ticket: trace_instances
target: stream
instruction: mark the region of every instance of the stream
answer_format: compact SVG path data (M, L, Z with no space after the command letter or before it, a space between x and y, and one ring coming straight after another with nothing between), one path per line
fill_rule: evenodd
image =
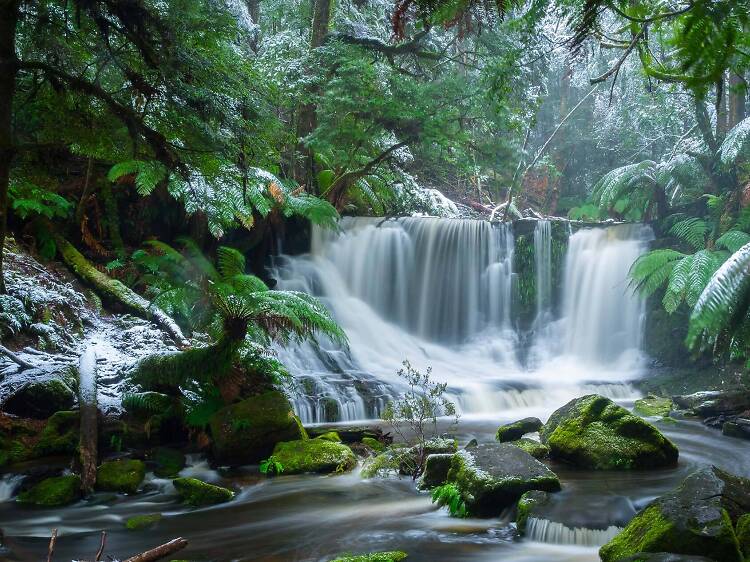
M492 441L499 425L532 415L544 419L572 398L598 392L629 408L640 395L631 382L649 374L649 362L640 351L645 304L627 288L627 270L652 237L649 228L637 225L560 232L541 220L523 242L535 248L531 274L537 294L525 327L515 301L526 280L513 266L520 242L509 227L479 221L418 218L394 219L343 219L339 233L314 229L310 254L278 257L271 270L280 288L302 290L316 295L329 307L347 334L350 345L342 347L323 340L279 349L279 357L295 377L290 391L293 407L305 424L378 425L383 406L404 388L396 372L404 359L445 383L462 416L456 429L441 421L440 432L451 431L462 448L469 440ZM653 421L680 449L680 462L676 468L646 471L593 472L547 461L563 483L544 519L530 519L527 537L517 538L511 510L495 519L455 519L431 503L429 494L417 491L409 478L362 479L358 470L338 476L260 476L256 467L213 469L204 458L194 457L181 474L232 487L238 495L229 503L197 510L179 504L171 482L148 474L142 493L132 496L99 493L72 506L47 510L21 507L10 499L19 477L7 475L0 480L0 524L9 550L0 552L2 561L38 561L44 555L52 528L58 528L57 560L92 559L99 546L101 529L108 532L106 552L123 558L182 535L190 542L181 560L327 561L341 554L403 549L411 562L446 561L579 562L599 560L597 552L643 505L673 487L697 467L713 464L738 475L750 476L750 449L695 420ZM152 530L137 532L125 530L124 523L131 516L159 512L165 516Z

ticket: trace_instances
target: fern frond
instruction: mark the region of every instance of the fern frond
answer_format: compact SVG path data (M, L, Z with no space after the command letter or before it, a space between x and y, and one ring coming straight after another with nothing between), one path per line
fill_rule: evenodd
M726 165L730 165L750 155L750 116L741 121L730 130L719 148L719 155L722 163Z
M750 287L750 243L743 246L733 254L713 275L698 299L691 315L687 340L688 346L695 347L702 336L714 336L731 325L738 317L742 318L747 314L748 300L748 291Z
M750 234L748 234L739 230L729 230L716 240L716 247L725 249L731 252L735 252L745 245L750 242Z
M657 249L642 255L632 264L629 274L631 281L631 286L637 291L645 296L650 296L665 284L669 278L676 263L686 257L686 254L670 249Z
M705 247L706 239L709 230L709 226L702 218L692 217L678 222L672 226L669 233L685 241L697 250L701 249Z
M239 251L233 248L225 246L220 246L217 251L217 263L218 269L221 275L225 280L234 277L245 274L246 263L244 255Z
M627 165L611 171L601 178L593 188L592 198L601 208L607 210L611 209L622 196L641 188L653 185L656 181L657 163L648 160L635 164Z
M148 196L159 183L167 178L168 172L162 163L157 161L130 160L113 165L106 176L110 182L114 182L124 176L133 175L137 192L143 196Z
M125 410L138 414L152 415L163 413L172 407L174 402L174 398L159 392L148 391L137 393L125 394L122 399L122 405Z

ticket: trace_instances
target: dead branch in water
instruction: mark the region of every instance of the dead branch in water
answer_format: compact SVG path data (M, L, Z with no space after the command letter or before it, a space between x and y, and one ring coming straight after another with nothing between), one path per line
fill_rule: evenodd
M97 553L95 558L95 562L99 562L103 553L106 543L106 535L107 537L106 531L102 531L100 547Z
M47 562L52 562L53 552L54 554L54 549L57 537L57 529L53 529L51 537L48 548L48 553Z
M153 562L170 555L186 547L189 542L185 539L180 537L169 542L125 560L124 562Z

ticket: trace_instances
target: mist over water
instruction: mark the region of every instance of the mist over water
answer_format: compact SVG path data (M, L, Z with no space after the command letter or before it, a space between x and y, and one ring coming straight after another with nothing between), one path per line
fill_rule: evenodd
M279 279L279 288L300 290L317 295L329 307L349 338L349 350L324 342L281 350L281 358L300 383L294 407L305 422L346 421L379 417L383 405L402 390L395 373L406 358L418 369L433 368L434 379L449 383L449 391L464 416L496 415L500 412L545 415L569 399L591 391L619 399L632 397L633 391L625 382L639 376L642 359L639 351L643 303L627 286L628 267L644 250L651 233L647 227L620 226L580 230L569 236L561 287L552 287L550 221L539 221L534 234L537 304L533 343L529 354L521 353L521 334L514 316L517 273L513 271L514 239L511 225L464 219L413 218L342 218L339 232L314 229L310 255L280 258L272 273ZM559 300L561 313L556 317L551 310L553 301Z

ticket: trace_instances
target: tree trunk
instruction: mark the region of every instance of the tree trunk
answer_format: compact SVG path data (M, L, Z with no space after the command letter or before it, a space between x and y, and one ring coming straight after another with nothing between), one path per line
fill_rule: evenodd
M80 430L79 453L81 468L81 488L84 494L88 495L92 493L96 482L96 469L98 461L97 438L98 434L97 427L97 355L93 346L89 346L82 352L79 362L79 389L78 393L80 417Z
M726 98L726 85L724 75L716 82L716 131L715 136L719 145L723 141L728 130L728 116Z
M728 125L730 129L736 125L746 117L746 105L747 83L744 77L733 72L729 78L729 121Z
M12 104L16 85L17 63L15 48L15 40L19 1L15 0L0 0L0 293L6 293L4 278L3 259L4 245L7 229L8 197L9 182L11 165L15 152L12 125Z
M248 13L252 21L256 26L260 26L260 0L247 0ZM253 52L257 54L258 50L258 44L260 37L260 30L256 28L253 33L250 40L250 46Z
M310 48L314 49L321 46L325 38L329 31L330 21L331 0L315 0L314 4L313 13L311 41Z

